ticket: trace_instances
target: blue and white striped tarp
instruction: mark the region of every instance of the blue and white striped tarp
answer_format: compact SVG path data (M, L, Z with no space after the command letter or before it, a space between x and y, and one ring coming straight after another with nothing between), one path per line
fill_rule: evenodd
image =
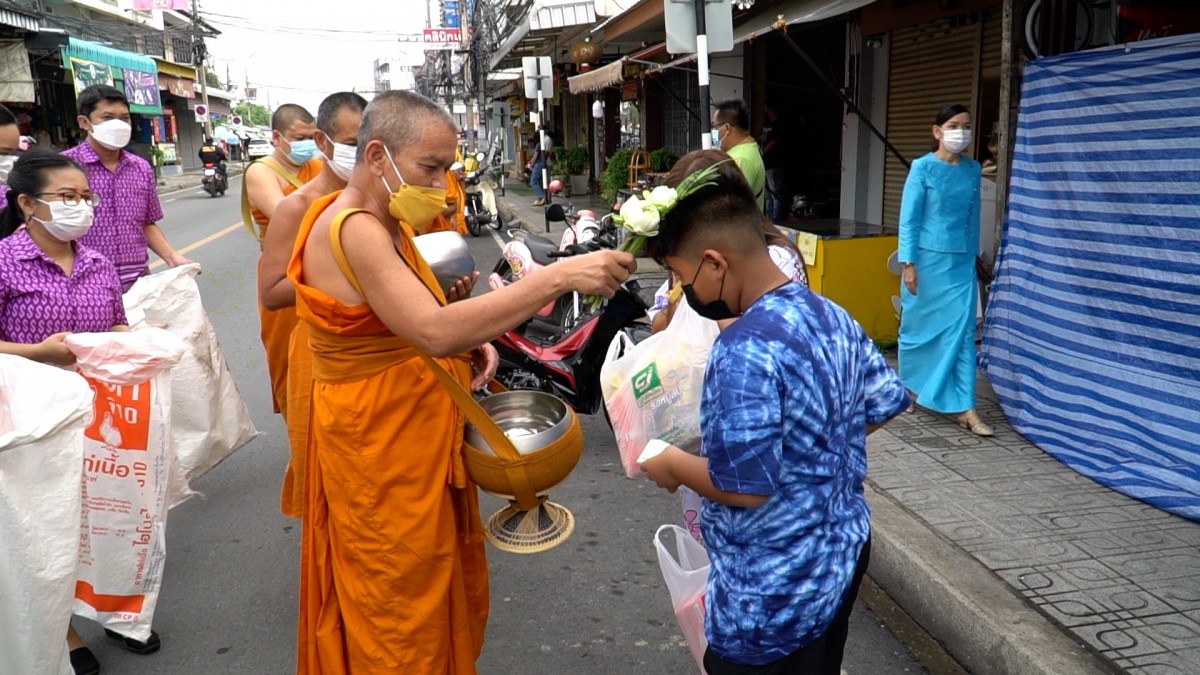
M1018 431L1069 466L1103 484L1193 520L1200 520L1200 35L1187 35L1033 61L1025 69L1005 234L985 331L982 359L1006 414Z

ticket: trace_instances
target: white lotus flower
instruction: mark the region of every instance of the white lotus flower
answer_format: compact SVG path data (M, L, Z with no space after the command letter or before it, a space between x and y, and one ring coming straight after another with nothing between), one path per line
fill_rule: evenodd
M639 199L635 196L631 196L622 206L620 213L623 222L623 226L633 234L648 237L657 236L661 218L657 207L650 202Z
M652 204L661 211L672 209L678 200L678 195L676 189L663 185L645 193L645 200Z

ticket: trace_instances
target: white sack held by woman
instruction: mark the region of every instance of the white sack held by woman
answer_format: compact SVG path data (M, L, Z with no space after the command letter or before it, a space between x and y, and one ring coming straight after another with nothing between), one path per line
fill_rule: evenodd
M82 521L76 516L79 547L75 613L135 640L148 641L165 562L167 501L175 455L172 443L172 394L171 369L187 349L183 342L163 329L149 328L132 332L86 333L67 335L65 343L77 359L77 368L94 392L92 411L83 434Z
M91 411L92 393L84 379L72 372L14 356L0 354L0 586L0 673L29 673L70 675L72 671L65 638L74 602L79 545L80 493L85 416Z
M123 298L130 329L136 330L148 326L160 326L185 342L188 348L172 372L174 405L172 431L179 468L187 482L194 481L255 437L258 433L230 372L220 343L203 307L195 277L199 272L199 265L184 265L139 279ZM190 490L180 494L169 494L169 506L173 508L193 494Z

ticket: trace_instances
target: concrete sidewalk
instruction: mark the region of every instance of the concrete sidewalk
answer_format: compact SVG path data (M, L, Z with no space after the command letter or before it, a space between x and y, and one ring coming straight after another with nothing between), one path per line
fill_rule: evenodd
M962 429L949 417L917 408L870 437L867 493L873 507L873 548L869 577L967 669L976 674L1065 675L1092 673L1200 673L1200 526L1092 482L1025 440L1009 426L985 377L979 377L979 414L997 430L994 438L980 438ZM534 196L512 189L500 201L507 222L544 235L542 208L529 206ZM595 197L575 197L573 206L607 213L610 207ZM561 223L548 236L556 241L563 231ZM654 263L639 259L639 273Z
M1006 421L986 380L980 377L980 415L998 431L994 438L979 438L961 429L948 417L919 409L904 415L871 437L869 492L875 512L875 540L870 573L883 588L962 663L975 673L1200 673L1200 526L1103 487L1054 459L1018 435Z
M157 180L158 187L157 192L161 195L201 186L203 182L203 169L193 169L176 176L160 176ZM230 191L234 190L233 178L242 174L244 169L241 162L227 162L227 168L228 176L230 180ZM235 189L240 192L240 186Z

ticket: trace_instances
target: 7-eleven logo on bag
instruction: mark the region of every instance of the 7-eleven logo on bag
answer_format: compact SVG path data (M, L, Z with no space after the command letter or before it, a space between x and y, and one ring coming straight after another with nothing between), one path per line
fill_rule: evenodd
M94 400L92 417L85 431L85 436L109 446L126 450L147 451L149 438L151 405L151 380L146 381L136 386L113 385L86 377L94 393Z
M649 400L663 393L663 387L656 363L652 363L634 375L632 381L634 396L639 407L643 406Z

